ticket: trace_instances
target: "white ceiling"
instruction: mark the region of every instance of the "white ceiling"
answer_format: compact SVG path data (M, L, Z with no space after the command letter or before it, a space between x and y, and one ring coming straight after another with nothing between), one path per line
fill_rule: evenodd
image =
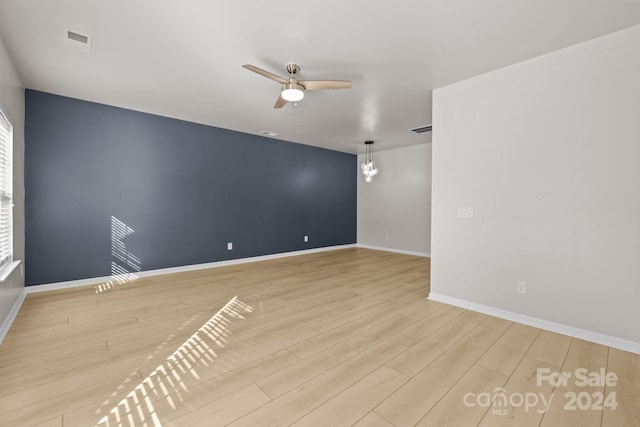
M640 23L640 0L327 0L321 1L201 0L0 0L0 32L27 88L73 97L255 134L263 130L277 132L277 138L351 153L364 152L364 140L373 139L377 151L430 142L430 134L415 134L408 129L431 123L431 97L432 89ZM352 79L353 89L308 92L300 105L273 110L280 85L240 67L246 62L283 76L288 62L301 65L300 79ZM85 53L64 46L65 30L92 36L92 52Z

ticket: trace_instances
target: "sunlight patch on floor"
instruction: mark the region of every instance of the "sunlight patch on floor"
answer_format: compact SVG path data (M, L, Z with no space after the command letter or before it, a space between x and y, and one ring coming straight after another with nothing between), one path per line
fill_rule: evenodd
M197 370L197 366L208 368L217 356L215 347L223 348L227 342L227 338L232 322L239 320L246 320L244 314L253 312L253 308L240 300L235 296L227 303L182 344L106 414L96 425L102 427L118 427L149 426L160 427L161 423L152 402L161 399L165 399L171 408L175 409L180 402L176 402L175 397L182 401L181 393L190 391L184 380L184 376L188 375L197 380L200 379Z

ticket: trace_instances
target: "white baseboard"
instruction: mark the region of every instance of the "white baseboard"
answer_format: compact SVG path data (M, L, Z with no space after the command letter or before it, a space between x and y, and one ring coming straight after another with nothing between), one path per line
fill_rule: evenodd
M456 298L430 292L428 299L497 317L565 335L622 350L638 354L640 354L640 343L633 341L571 326L521 314Z
M20 293L12 308L4 320L0 328L0 345L1 345L8 332L16 317L26 297L26 293L23 289Z
M336 250L356 247L355 243L354 244L341 245L318 248L267 255L207 263L151 270L131 273L130 277L140 278L168 274L221 267L246 263L276 259L286 257ZM93 285L96 285L114 280L113 276L98 277L71 281L26 286L26 293L32 293L70 288Z
M430 253L411 251L393 248L383 247L364 244L357 243L357 247L361 248L391 252L409 255L424 257L431 257Z

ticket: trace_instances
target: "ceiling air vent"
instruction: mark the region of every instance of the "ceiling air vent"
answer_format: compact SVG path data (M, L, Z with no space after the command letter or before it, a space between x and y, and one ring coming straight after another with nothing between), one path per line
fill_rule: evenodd
M426 125L424 126L423 126L412 129L410 130L416 133L423 133L432 131L432 125Z
M66 30L64 38L64 44L69 47L85 52L90 52L91 48L91 36L81 34L70 30Z

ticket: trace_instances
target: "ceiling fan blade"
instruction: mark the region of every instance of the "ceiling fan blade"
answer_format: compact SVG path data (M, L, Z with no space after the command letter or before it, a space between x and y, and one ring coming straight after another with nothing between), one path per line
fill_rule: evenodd
M347 89L352 87L351 81L333 80L309 80L305 81L299 81L298 83L304 86L306 90L336 89Z
M242 66L242 67L249 70L275 81L281 84L285 84L289 82L288 80L269 72L249 64L246 64Z
M282 108L288 102L281 96L279 96L273 108L275 109Z

